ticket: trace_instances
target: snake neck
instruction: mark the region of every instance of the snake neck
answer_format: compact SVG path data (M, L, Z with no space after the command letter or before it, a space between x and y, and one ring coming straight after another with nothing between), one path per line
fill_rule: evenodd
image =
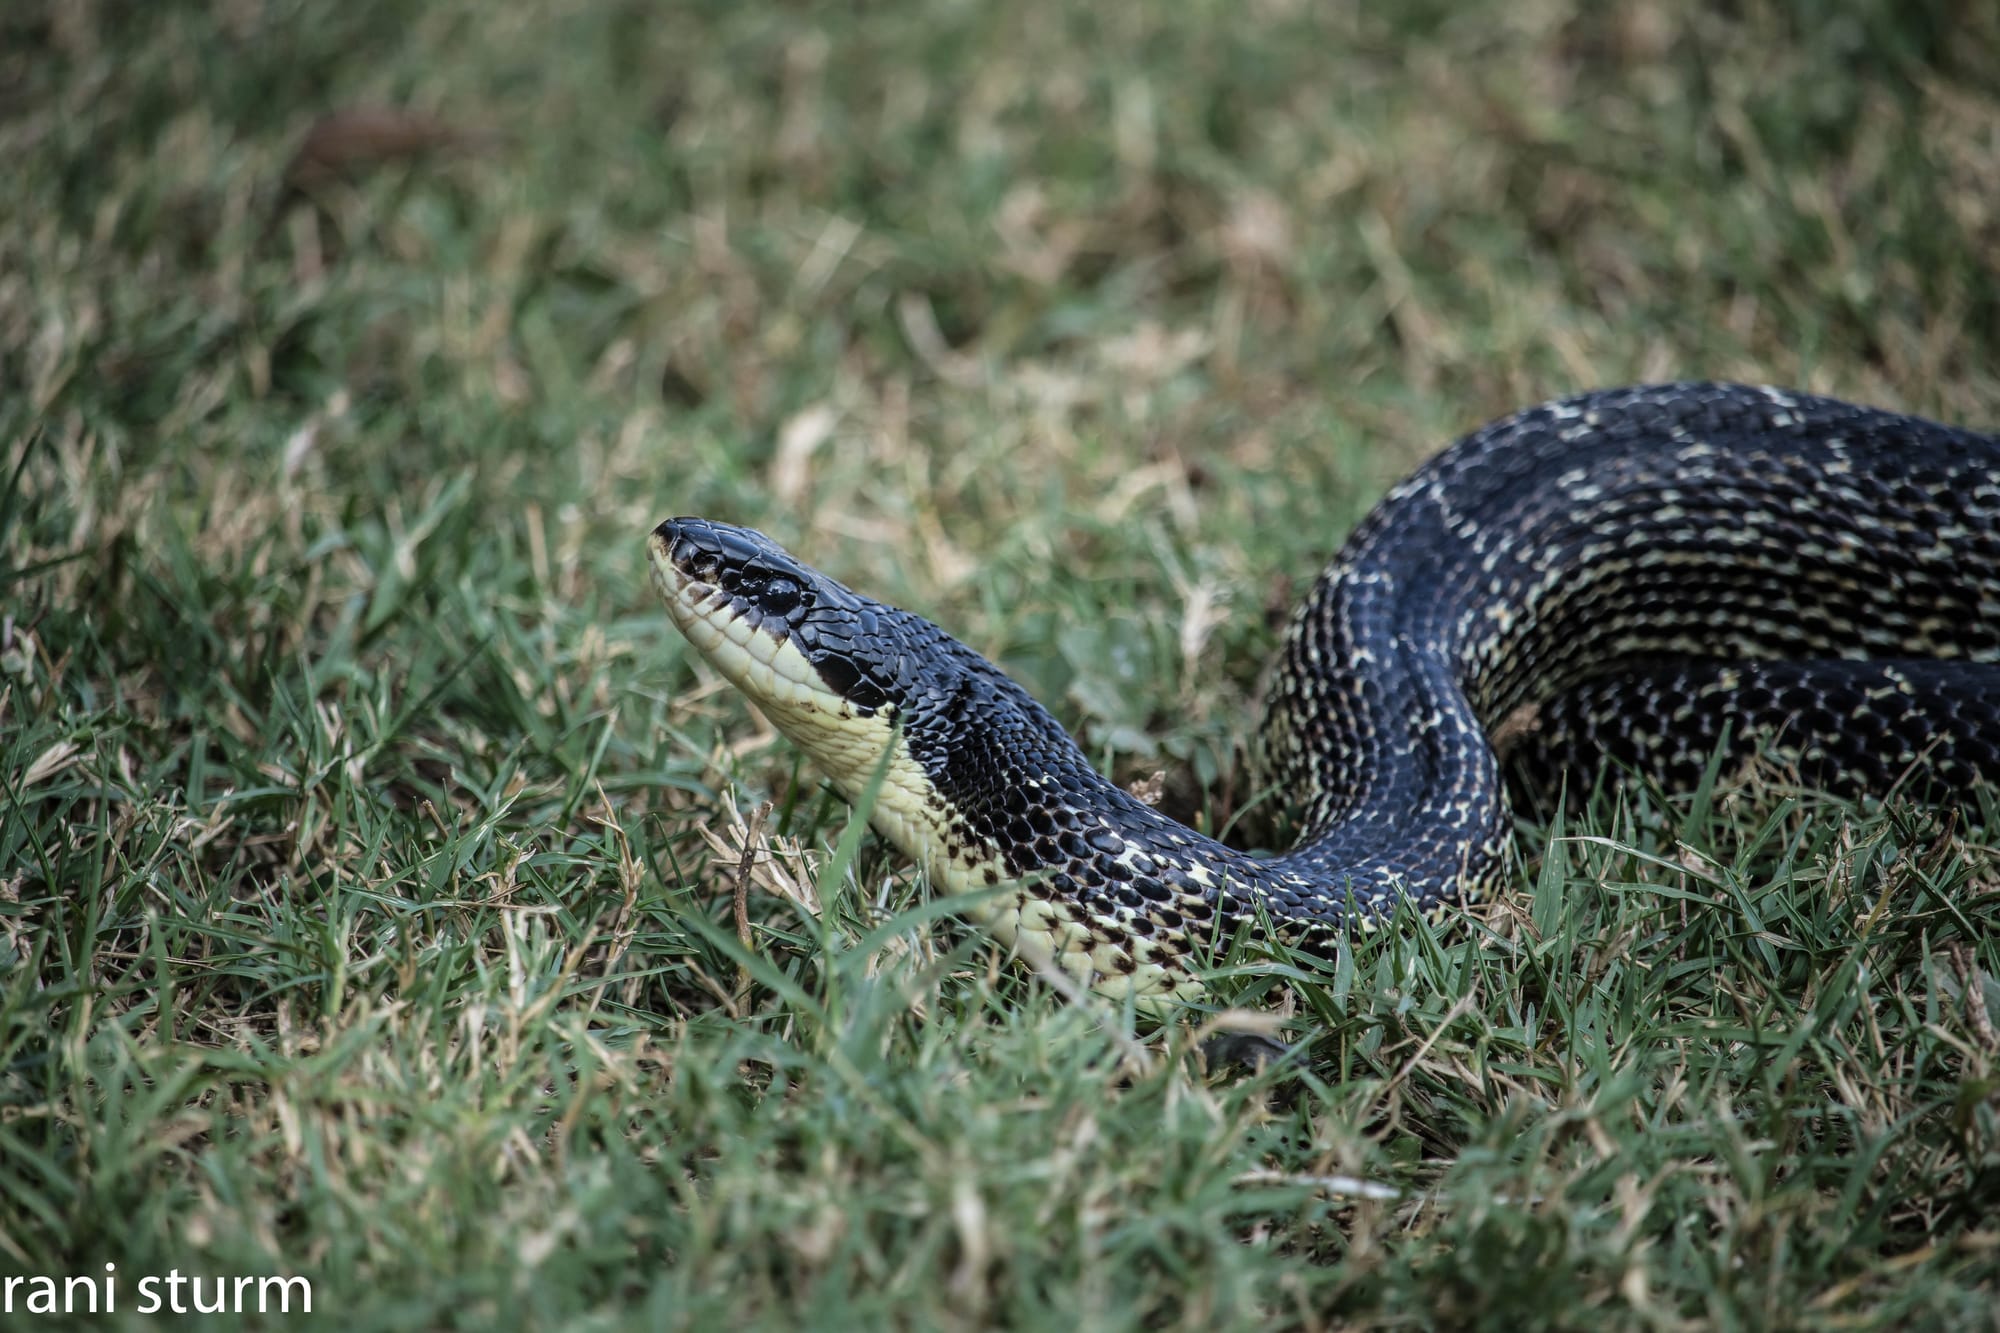
M1501 855L1506 816L1494 759L1470 724L1439 725L1441 716L1469 717L1469 704L1447 674L1423 654L1401 651L1367 665L1369 686L1350 700L1310 700L1348 718L1337 734L1354 748L1309 808L1313 831L1295 849L1263 859L1221 843L1162 814L1096 772L1062 725L993 665L923 621L896 632L938 636L925 659L949 677L911 695L897 719L900 749L890 769L915 771L936 795L934 821L911 820L900 809L877 809L874 825L953 893L1016 884L1019 892L974 909L1005 941L1104 985L1194 993L1190 964L1240 932L1274 927L1286 939L1304 939L1349 922L1372 926L1401 897L1418 898L1428 883L1448 883L1474 890ZM1476 810L1481 832L1470 861L1464 841L1434 835L1442 810ZM1405 748L1420 756L1417 764L1400 762Z

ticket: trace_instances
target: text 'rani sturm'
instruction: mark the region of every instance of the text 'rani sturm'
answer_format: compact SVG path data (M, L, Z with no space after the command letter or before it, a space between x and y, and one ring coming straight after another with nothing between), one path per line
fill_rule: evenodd
M308 1278L271 1276L201 1277L172 1269L165 1275L141 1276L127 1291L113 1263L106 1263L104 1275L44 1276L8 1276L4 1282L4 1297L0 1297L0 1314L111 1314L126 1310L137 1314L311 1313L312 1291Z

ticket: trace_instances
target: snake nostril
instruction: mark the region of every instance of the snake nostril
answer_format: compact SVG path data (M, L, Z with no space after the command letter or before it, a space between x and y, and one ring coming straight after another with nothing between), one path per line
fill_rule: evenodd
M719 553L711 548L704 547L682 536L675 543L671 551L671 558L676 566L689 576L705 582L714 582L720 563Z

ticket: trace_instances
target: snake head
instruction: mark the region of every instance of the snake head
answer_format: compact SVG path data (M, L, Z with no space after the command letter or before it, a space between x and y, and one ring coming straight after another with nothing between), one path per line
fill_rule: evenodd
M754 530L691 517L661 522L649 538L652 577L676 626L704 658L743 693L853 800L883 774L870 818L894 843L941 875L964 853L970 836L941 813L940 794L958 768L989 775L1002 767L987 748L1029 734L1050 734L1067 743L1058 726L995 668L926 619L853 592L798 560Z
M710 662L790 734L799 714L820 718L829 712L894 720L912 703L935 692L950 658L916 652L919 642L942 634L919 617L859 595L797 559L759 531L697 518L676 518L659 524L650 541L652 577L676 626Z

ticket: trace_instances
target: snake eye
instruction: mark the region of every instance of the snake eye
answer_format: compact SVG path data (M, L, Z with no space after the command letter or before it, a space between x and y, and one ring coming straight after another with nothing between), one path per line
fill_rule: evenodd
M759 599L763 610L768 614L786 616L799 605L802 594L799 584L788 578L778 575L767 582Z

